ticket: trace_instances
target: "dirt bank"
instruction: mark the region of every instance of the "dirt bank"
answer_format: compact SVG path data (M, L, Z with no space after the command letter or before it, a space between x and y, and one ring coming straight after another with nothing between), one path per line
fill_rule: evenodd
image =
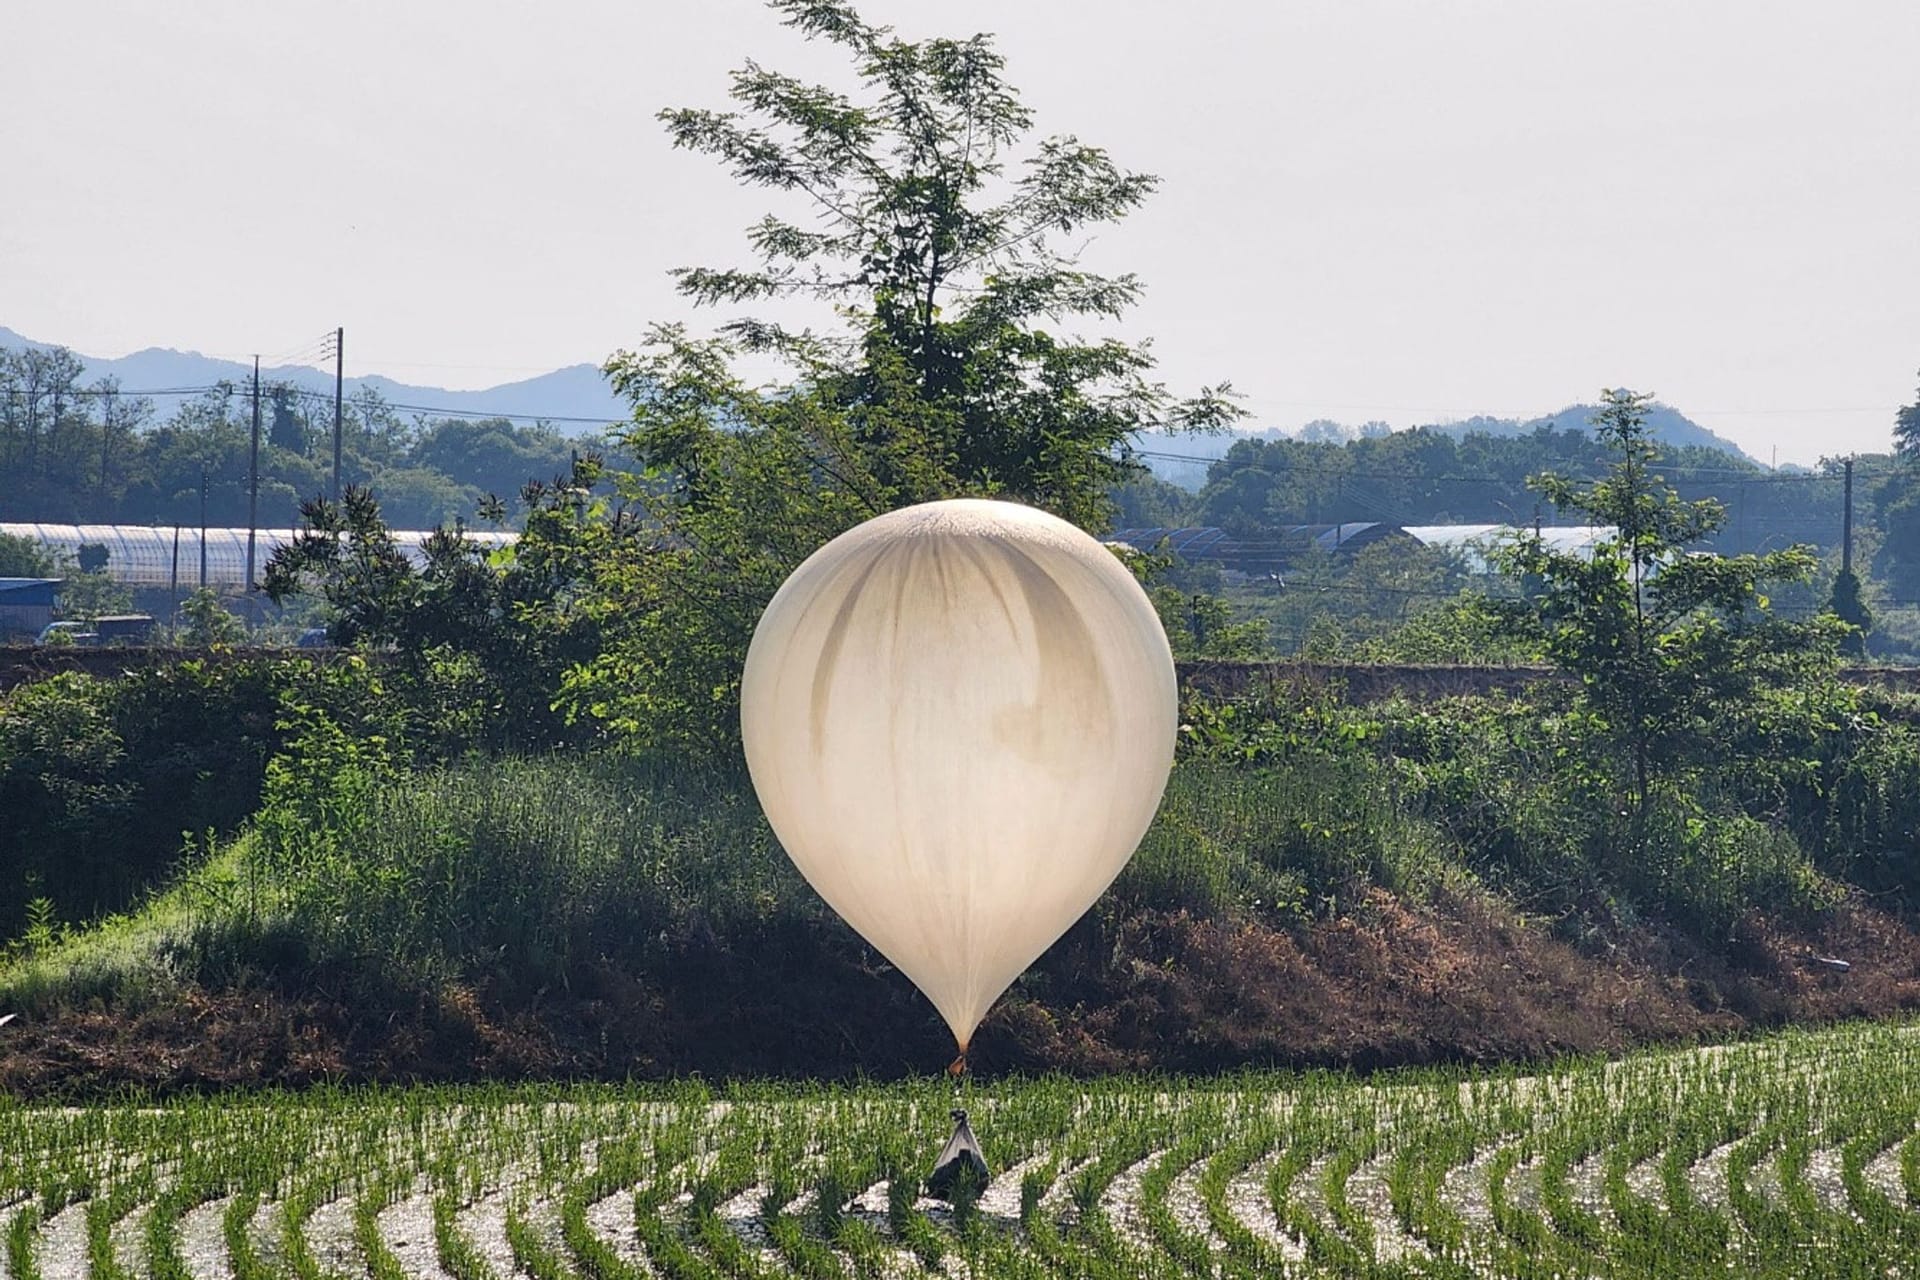
M1814 931L1791 931L1751 917L1719 951L1652 928L1576 946L1482 901L1448 901L1420 910L1378 893L1346 917L1288 930L1147 912L1107 926L1083 920L998 1006L977 1037L972 1063L978 1072L1216 1071L1251 1065L1355 1067L1520 1060L1731 1035L1766 1027L1920 1010L1920 939L1901 920L1860 905L1843 909ZM674 964L644 980L608 970L568 991L459 990L366 1003L331 998L328 974L277 973L225 990L190 989L145 1009L89 1008L0 1028L0 1086L18 1096L94 1096L130 1086L162 1091L343 1081L448 1081L677 1076L893 1077L936 1072L952 1054L946 1029L909 983L845 934L795 930L729 949L713 939L686 939ZM1848 960L1846 972L1815 962L1816 955Z

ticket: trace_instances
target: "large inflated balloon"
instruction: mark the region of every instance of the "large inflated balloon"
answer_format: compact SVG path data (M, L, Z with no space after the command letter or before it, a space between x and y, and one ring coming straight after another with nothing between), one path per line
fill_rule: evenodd
M753 635L743 676L742 723L747 762L763 808L786 851L824 900L923 990L950 1025L963 1052L992 1001L1089 907L1125 865L1156 811L1170 769L1178 719L1175 674L1165 635L1146 595L1113 554L1074 526L1033 508L997 501L955 500L910 507L878 517L834 539L804 562L777 592Z

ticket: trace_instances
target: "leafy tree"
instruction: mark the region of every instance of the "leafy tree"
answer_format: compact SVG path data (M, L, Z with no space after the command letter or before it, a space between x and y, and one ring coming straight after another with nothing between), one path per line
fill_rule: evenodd
M582 442L565 438L546 426L518 426L504 419L465 420L441 418L422 425L407 456L411 467L437 472L479 494L516 495L529 480L566 475ZM470 501L461 514L471 515L476 508Z
M242 641L247 633L244 624L221 604L218 594L211 588L203 587L192 592L182 604L181 611L185 621L177 634L177 641L184 646L198 648L229 647Z
M1920 484L1915 483L1920 461L1920 394L1913 404L1898 409L1893 430L1896 454L1903 464L1887 476L1875 495L1883 541L1873 564L1884 575L1897 596L1910 599L1920 596Z
M1908 458L1920 456L1920 393L1916 393L1915 403L1899 408L1893 432L1897 451Z
M1659 456L1645 427L1647 396L1610 389L1594 419L1596 434L1615 456L1609 474L1587 485L1547 473L1535 485L1558 510L1615 530L1586 556L1555 550L1537 536L1524 536L1495 554L1505 569L1534 583L1526 598L1504 605L1511 627L1579 681L1579 697L1611 759L1624 764L1622 783L1636 813L1644 813L1655 785L1685 767L1724 753L1734 725L1754 714L1762 690L1831 669L1838 633L1831 619L1797 623L1772 614L1766 592L1771 584L1806 581L1817 563L1804 546L1760 555L1689 554L1686 547L1712 534L1725 520L1725 509L1712 500L1684 501L1650 469Z
M0 533L0 577L50 578L59 577L59 567L54 554L34 538Z
M336 644L351 645L362 640L404 644L419 639L420 620L413 615L422 584L382 518L378 503L370 490L349 485L337 504L321 497L301 505L302 530L269 558L262 581L269 598L278 604L289 597L317 591L332 609L328 635Z
M295 400L298 391L291 383L276 383L263 388L268 401L267 443L273 447L303 456L310 452L307 430L296 409Z
M732 77L737 113L682 108L661 113L676 144L723 160L741 182L803 197L813 216L804 224L770 214L748 232L758 263L746 269L687 268L677 273L682 292L709 305L795 297L833 303L849 321L848 332L828 337L757 319L734 320L724 331L742 346L789 355L827 400L847 411L855 442L870 447L908 436L917 455L941 462L949 489L1018 495L1093 528L1107 518L1109 486L1134 471L1123 450L1136 431L1157 426L1219 426L1236 416L1221 387L1182 402L1147 377L1152 365L1147 349L1115 340L1079 342L1041 327L1042 322L1118 318L1141 294L1136 278L1086 272L1058 247L1062 237L1123 218L1150 194L1158 180L1117 168L1104 151L1067 136L1045 139L1017 158L1033 117L1001 75L1004 63L987 36L907 42L865 21L843 0L771 0L787 24L846 53L866 92L864 103L750 63ZM885 450L872 453L882 482L912 487Z
M1849 628L1839 641L1841 652L1850 657L1864 657L1866 650L1866 636L1872 630L1873 619L1871 611L1865 601L1859 576L1850 568L1844 568L1836 575L1828 605L1829 612Z
M386 646L396 650L414 678L428 685L464 680L463 701L486 708L492 740L501 745L545 747L586 736L555 709L564 674L601 651L597 619L574 603L589 559L606 557L606 541L632 535L634 523L591 495L601 463L590 455L554 484L529 484L522 493L529 510L526 530L515 547L496 553L466 539L458 523L438 529L422 546L424 564L417 566L399 549L371 491L350 485L338 504L320 497L302 505L302 531L269 559L262 585L277 605L296 595L319 595L327 604L329 636L336 644Z
M68 575L57 593L61 617L91 620L99 617L125 613L132 610L134 602L133 589L116 581L106 572L82 572Z
M1187 592L1165 585L1153 588L1149 594L1164 627L1176 659L1202 659L1251 660L1272 657L1273 652L1268 625L1263 619L1238 617L1232 603L1220 596L1201 591Z
M1114 489L1111 495L1115 508L1114 523L1117 528L1172 528L1188 525L1192 498L1188 492L1149 473L1133 476Z
M819 544L860 520L910 502L960 495L1007 495L1098 530L1112 517L1114 485L1141 470L1129 454L1136 433L1154 428L1215 429L1236 416L1224 385L1182 400L1153 379L1146 346L1070 337L1060 325L1115 320L1140 296L1138 280L1084 271L1062 247L1063 238L1124 218L1155 188L1155 178L1121 169L1101 149L1064 137L1023 146L1033 125L988 37L903 41L839 0L772 0L786 24L845 53L862 88L859 99L749 63L732 77L736 113L685 108L661 113L676 145L720 159L739 180L799 206L792 218L770 214L748 231L752 266L678 271L680 290L701 305L797 299L832 304L843 325L830 332L799 330L763 318L733 318L715 338L695 339L678 327L655 328L644 351L616 356L607 371L635 410L622 438L645 468L620 493L646 519L641 535L610 541L587 606L605 620L615 645L568 681L568 704L651 744L731 751L739 667L755 620L781 579ZM778 358L792 377L772 393L734 372L743 353Z
M53 346L0 353L0 392L4 392L4 415L7 469L28 482L42 478L47 464L43 454L55 451L64 420L79 398L76 393L84 367L71 351Z

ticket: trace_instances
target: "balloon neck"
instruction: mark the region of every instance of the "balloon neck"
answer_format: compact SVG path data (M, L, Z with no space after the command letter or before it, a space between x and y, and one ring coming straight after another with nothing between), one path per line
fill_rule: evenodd
M947 1073L951 1078L957 1081L966 1073L968 1065L968 1050L963 1045L959 1054L948 1066Z

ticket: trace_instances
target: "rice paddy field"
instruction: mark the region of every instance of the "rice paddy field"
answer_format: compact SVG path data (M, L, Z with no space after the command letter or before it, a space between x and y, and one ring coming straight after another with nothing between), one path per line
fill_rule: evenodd
M638 1280L642 1277L1141 1276L1888 1276L1920 1273L1920 1028L1868 1025L1524 1073L1254 1074L1223 1079L987 1082L960 1087L995 1174L946 1204L919 1195L920 1181L949 1130L954 1086L435 1089L307 1092L84 1107L0 1104L0 1273L8 1280L403 1280Z

